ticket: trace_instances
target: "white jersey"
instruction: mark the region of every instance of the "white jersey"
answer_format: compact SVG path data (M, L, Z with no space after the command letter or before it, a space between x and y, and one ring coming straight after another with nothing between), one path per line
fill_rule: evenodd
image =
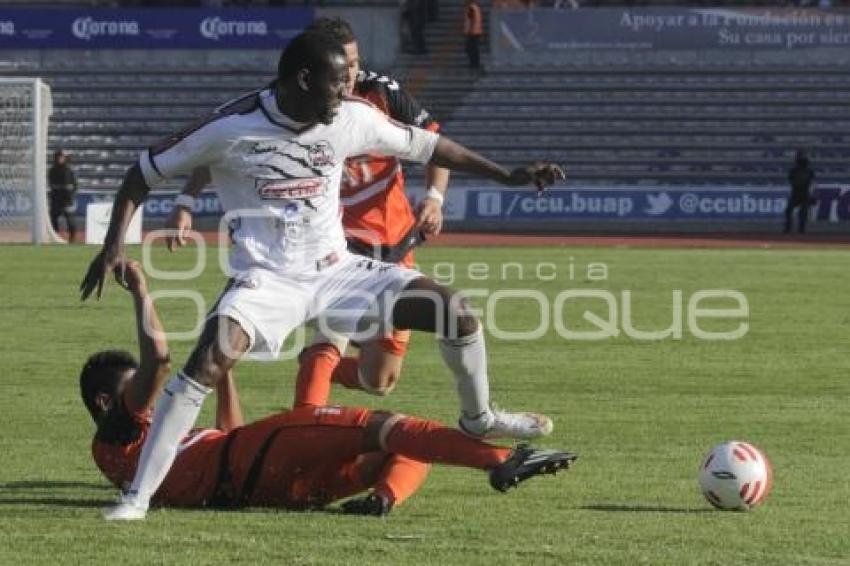
M426 130L393 122L366 101L349 97L342 104L331 124L304 125L293 121L279 111L272 88L250 94L225 105L195 125L166 139L142 153L139 164L148 186L153 187L172 176L189 173L197 166L208 166L227 220L231 221L235 246L230 258L231 268L238 273L256 267L290 273L315 268L316 262L332 253L344 251L346 246L342 224L339 190L344 161L347 157L369 153L380 153L424 163L430 160L439 136Z

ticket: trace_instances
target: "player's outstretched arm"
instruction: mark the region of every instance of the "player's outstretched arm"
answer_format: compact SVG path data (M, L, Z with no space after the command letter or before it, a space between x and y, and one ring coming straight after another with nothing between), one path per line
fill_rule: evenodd
M447 169L466 172L481 177L493 180L507 186L533 185L541 192L558 180L566 178L563 169L551 163L539 162L510 171L450 139L414 126L402 126L392 121L368 104L353 104L348 107L350 117L354 122L345 152L348 156L376 152Z
M80 285L81 300L86 300L96 288L97 298L101 297L103 286L108 273L119 265L119 259L123 253L124 241L127 229L136 210L145 199L150 189L147 184L138 165L134 165L128 171L114 202L109 227L101 250L91 263L85 276ZM118 275L120 281L124 280L123 273Z
M457 171L463 171L481 177L493 180L507 186L517 186L534 185L540 192L544 191L558 180L566 178L562 167L546 162L537 162L529 166L517 168L511 171L491 161L479 154L442 135L437 142L433 155L429 163Z
M131 295L133 299L135 312L140 363L139 368L127 387L125 397L128 409L134 412L141 412L152 407L161 389L171 373L168 346L164 330L153 303L149 297L146 281L141 265L135 261L119 257L114 271L116 279Z

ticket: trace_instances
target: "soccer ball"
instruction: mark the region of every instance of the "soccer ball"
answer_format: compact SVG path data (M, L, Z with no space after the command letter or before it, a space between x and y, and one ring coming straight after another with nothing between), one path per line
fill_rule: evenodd
M772 470L769 462L762 452L750 443L739 441L731 441L715 446L704 459L700 472L700 486L704 496L716 508L727 510L748 510L762 503L770 491L772 484Z

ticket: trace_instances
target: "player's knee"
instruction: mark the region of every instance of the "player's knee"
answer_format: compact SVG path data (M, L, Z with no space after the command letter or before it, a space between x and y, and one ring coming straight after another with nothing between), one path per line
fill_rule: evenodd
M357 378L362 389L371 394L381 396L386 396L393 390L400 377L403 363L403 355L388 352L382 342L371 342L362 347L357 372Z
M454 293L450 301L449 309L447 316L449 324L446 333L443 335L448 338L456 338L469 336L477 332L479 325L478 319L473 312L468 299L459 293Z
M386 396L392 392L398 380L400 372L394 369L380 371L372 375L368 375L363 372L359 373L359 379L362 389L366 392L378 396Z

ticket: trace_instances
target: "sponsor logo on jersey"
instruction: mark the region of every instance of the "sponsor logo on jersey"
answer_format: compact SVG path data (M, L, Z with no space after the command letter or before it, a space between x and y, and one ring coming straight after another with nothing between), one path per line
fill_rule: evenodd
M257 190L261 199L268 200L308 199L322 196L325 192L326 182L324 178L311 178L307 179L257 179Z
M321 141L311 145L308 149L308 158L311 165L318 168L332 166L334 163L334 152L332 146L326 141Z
M338 406L324 406L315 408L314 412L314 416L319 417L325 415L329 415L336 416L342 414L342 408Z
M222 37L235 36L266 36L268 32L266 21L250 21L224 20L217 16L205 18L200 24L200 32L206 39L218 40Z
M7 36L15 36L15 27L13 21L0 21L0 35Z
M109 20L96 20L91 17L82 17L74 20L72 24L72 32L74 36L80 39L88 40L100 36L135 36L140 35L140 27L138 22L134 20L123 21Z
M303 144L295 140L279 141L265 140L258 142L252 142L250 147L236 149L235 153L240 153L243 160L254 167L260 168L262 172L256 173L255 177L261 179L279 175L285 179L304 178L318 178L324 176L326 172L337 166L332 145L328 142L323 140L312 144Z

